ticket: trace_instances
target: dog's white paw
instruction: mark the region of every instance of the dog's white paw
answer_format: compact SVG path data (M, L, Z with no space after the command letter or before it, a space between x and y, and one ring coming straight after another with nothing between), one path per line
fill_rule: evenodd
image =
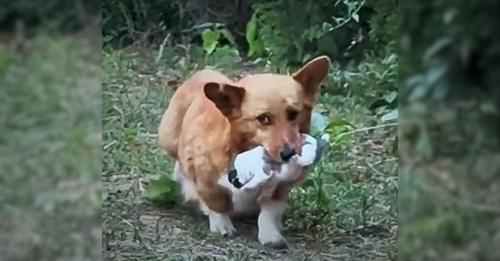
M261 212L258 219L258 239L261 244L265 246L279 249L287 247L287 242L285 238L280 231L283 229L281 221L281 218L286 206L284 202L274 202L270 201L268 202L264 202L261 206Z
M236 231L229 217L225 215L223 215L216 213L210 213L209 216L210 230L211 232L220 234L224 236L232 236Z
M277 230L270 230L272 231L266 230L259 230L258 239L261 244L267 247L278 249L286 248L287 246L287 241L285 237Z

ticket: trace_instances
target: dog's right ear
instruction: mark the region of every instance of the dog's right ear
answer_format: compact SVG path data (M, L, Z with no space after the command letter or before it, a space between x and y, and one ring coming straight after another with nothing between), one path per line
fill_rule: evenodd
M205 96L214 103L219 110L229 119L232 120L241 117L241 105L245 95L245 89L242 87L235 86L227 84L221 84L213 82L205 84L204 89Z

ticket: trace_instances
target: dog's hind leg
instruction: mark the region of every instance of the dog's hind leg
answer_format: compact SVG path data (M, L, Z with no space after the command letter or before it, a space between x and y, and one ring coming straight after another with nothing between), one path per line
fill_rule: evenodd
M236 230L233 225L229 216L232 209L232 199L230 193L225 189L217 184L213 184L205 182L202 180L198 180L196 185L198 194L200 198L200 209L209 217L210 231L216 233L229 236L233 235Z
M179 161L176 161L175 163L174 170L172 174L172 178L177 182L181 182L183 178L184 175L181 168Z
M181 187L182 195L183 193L184 202L197 201L199 198L194 182L185 176L183 172L179 162L177 160L172 175L173 180L177 182Z
M232 223L229 216L225 214L218 213L212 210L202 201L200 201L200 205L201 209L209 218L209 224L210 230L211 232L220 234L224 236L230 236L234 234L236 230Z

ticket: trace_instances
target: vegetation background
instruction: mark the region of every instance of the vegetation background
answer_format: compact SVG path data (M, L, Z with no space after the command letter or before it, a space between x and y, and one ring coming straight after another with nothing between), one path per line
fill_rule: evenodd
M399 131L400 180L399 209L400 232L399 243L400 259L405 260L500 260L500 160L499 147L500 119L499 115L500 95L499 83L500 49L499 19L500 1L490 0L477 2L460 0L454 1L437 0L433 1L405 1L400 3L401 14L399 39L400 53L400 100L399 107L401 111Z
M100 168L101 123L100 118L100 14L99 1L2 1L0 3L0 260L97 260L101 257Z

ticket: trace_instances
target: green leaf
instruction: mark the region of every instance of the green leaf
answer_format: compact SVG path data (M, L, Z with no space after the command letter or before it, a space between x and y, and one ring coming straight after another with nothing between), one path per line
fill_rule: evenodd
M263 53L264 49L264 45L261 39L256 39L257 27L257 21L256 14L258 13L254 13L254 14L248 23L247 22L245 35L248 45L249 43L249 50L247 55L250 56L255 55L259 56Z
M203 48L207 54L211 54L216 49L221 34L220 31L214 31L210 29L206 29L202 32Z
M385 114L381 117L381 120L385 122L390 121L397 120L399 115L398 114L398 110L397 108Z
M237 46L237 44L233 35L227 28L226 28L219 30L222 34L233 46Z
M175 198L177 194L178 184L168 176L164 175L159 178L159 179L151 181L151 182L147 188L145 197L153 201L158 201L171 200Z
M247 23L246 28L245 36L248 44L250 45L254 42L256 35L257 22L256 17L257 12L255 12L249 22Z
M384 106L377 107L375 110L376 115L379 115L385 113L387 110L387 105L382 105Z
M350 122L344 119L334 119L328 124L326 128L330 130L332 130L338 127L341 127L346 126L350 128L356 128Z
M383 97L386 102L387 100L387 103L392 104L396 99L398 95L398 92L394 91L390 91L392 92L385 93Z
M359 22L359 17L358 13L354 13L353 12L352 17L356 22Z
M214 59L218 59L218 63L221 65L226 64L230 64L232 60L232 62L239 60L240 58L238 50L234 47L228 46L223 46L216 49L212 56Z
M248 47L250 47L249 49L248 56L253 56L251 55L258 56L262 56L265 50L263 42L259 39L257 39Z

